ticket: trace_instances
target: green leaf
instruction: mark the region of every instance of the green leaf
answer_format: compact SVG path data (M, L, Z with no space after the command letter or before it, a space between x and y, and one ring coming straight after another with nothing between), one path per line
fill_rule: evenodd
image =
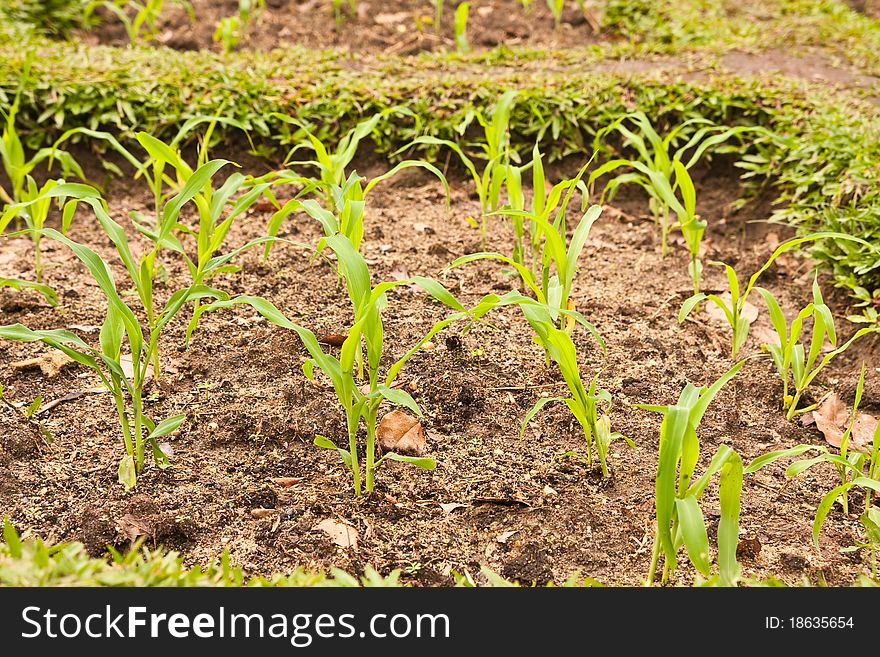
M10 556L14 559L19 559L22 557L23 549L23 545L21 540L10 520L6 515L4 521L3 534L5 542L9 550Z
M147 437L148 440L153 440L167 435L177 429L187 418L186 414L182 414L167 418L158 424L150 433Z
M428 470L434 470L437 464L435 459L428 457L421 457L405 456L392 452L388 452L382 457L391 460L410 464L421 469Z
M118 481L123 484L127 491L135 486L137 477L134 459L133 455L125 455L119 463L118 474Z
M711 566L709 560L709 543L703 515L696 498L690 496L674 500L682 537L690 559L696 569L705 576L709 576L711 572Z
M733 586L740 575L740 568L736 556L739 539L739 521L741 506L741 497L743 478L743 466L741 457L735 452L731 450L731 454L722 468L719 487L720 517L717 533L718 551L718 562L722 581L729 586Z
M781 458L798 456L812 450L823 450L824 448L815 445L801 444L791 448L767 453L760 456L751 461L744 471L747 474L752 474Z

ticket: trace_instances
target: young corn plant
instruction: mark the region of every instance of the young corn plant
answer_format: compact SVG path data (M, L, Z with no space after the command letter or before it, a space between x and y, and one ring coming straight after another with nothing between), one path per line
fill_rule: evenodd
M216 186L215 179L224 167L234 163L221 159L207 160L204 150L200 153L198 166L194 170L181 156L175 145L169 145L142 131L135 136L150 157L153 171L153 176L148 178L155 197L156 219L151 225L142 215L133 214L132 219L138 230L153 242L154 247L144 261L143 277L155 278L158 264L157 258L161 250L166 249L176 253L185 260L193 285L205 284L217 273L236 270L229 262L232 258L249 249L273 241L272 237L257 238L223 256L218 255L235 220L243 214L269 190L270 182L255 182L237 171L228 176L222 185ZM191 225L181 216L184 206L191 202L197 210L198 221ZM192 319L187 329L188 340L197 326L199 300L195 299ZM144 304L148 311L148 321L153 322L154 309L151 298L144 298ZM163 182L172 182L172 190L179 190L173 196L163 192ZM183 244L188 241L195 246L194 254L189 253ZM174 174L173 180L165 170L168 166ZM218 265L218 258L223 260L223 265Z
M388 460L404 462L423 469L432 469L437 465L433 458L387 453L376 459L376 429L380 405L385 400L406 407L418 415L422 414L418 405L407 392L393 386L403 366L430 339L449 324L462 319L477 319L493 307L491 299L468 311L441 285L432 279L416 277L401 281L379 283L373 286L366 262L345 235L336 234L323 239L336 255L354 308L354 322L343 343L338 357L325 350L311 331L290 321L274 306L264 299L246 296L218 301L200 308L201 313L241 303L249 305L274 324L295 331L311 357L303 365L304 374L311 379L318 368L331 380L335 394L345 413L347 430L347 448L339 446L327 437L317 435L314 442L319 447L336 450L351 473L354 491L357 496L374 489L376 471ZM434 298L456 310L454 314L438 322L399 359L388 366L383 379L378 372L385 367L384 332L381 314L387 303L386 293L395 286L416 284ZM362 422L366 429L365 460L362 469L359 455L358 434ZM365 349L366 375L357 365ZM366 385L358 385L366 377ZM361 370L356 377L355 369Z
M660 137L644 112L634 112L620 117L597 133L594 142L594 150L599 150L602 141L613 132L618 132L637 153L636 159L617 158L606 162L591 174L588 183L591 187L598 178L621 169L628 169L607 182L601 195L612 198L622 184L638 184L647 192L655 221L661 227L661 249L664 256L668 254L669 233L676 227L681 229L692 255L692 264L697 262L699 243L706 225L695 213L693 185L687 172L707 151L749 131L768 134L764 128L746 126L728 127L715 125L704 119L691 119L673 128L665 137ZM679 203L675 192L680 189L684 200ZM671 222L670 210L677 215L678 223ZM698 272L691 273L698 288ZM675 146L689 134L686 141L680 148Z
M347 4L348 11L349 15L353 17L357 15L357 0L332 0L332 5L334 14L335 24L338 31L344 21L343 9L343 4Z
M4 120L2 136L0 140L0 161L11 188L7 190L0 186L0 200L8 204L15 204L23 201L28 190L28 177L40 163L46 162L50 170L55 159L62 166L62 176L66 178L74 175L81 179L85 178L81 168L71 154L57 148L63 140L58 140L52 148L41 148L28 158L16 126L16 120L20 107L21 95L30 76L33 54L27 57L15 96L9 109L0 108L0 113Z
M534 340L543 347L549 359L557 364L569 391L569 397L552 397L540 398L524 417L520 433L522 437L529 422L548 403L561 401L567 406L582 428L586 444L586 458L588 467L592 467L594 446L598 457L603 476L609 478L608 455L610 444L617 439L623 439L634 448L634 443L619 432L612 432L609 412L612 402L610 391L598 388L598 374L586 385L580 374L576 349L569 332L556 328L551 308L544 305L532 303L520 303L521 309L535 333Z
M767 289L757 288L766 303L779 344L766 344L762 347L769 353L783 383L783 408L789 421L799 414L814 410L818 403L798 409L802 395L823 369L837 356L845 351L858 339L866 335L880 332L880 327L868 327L860 329L847 341L839 346L833 317L830 308L825 304L817 278L813 279L813 302L802 309L789 325L775 297ZM804 321L812 317L812 331L808 349L801 341ZM832 345L833 349L822 356L826 340Z
M81 260L106 298L107 314L100 332L100 346L95 348L69 330L33 330L21 324L0 326L0 338L23 342L41 342L64 353L75 361L93 370L114 398L126 452L119 465L118 480L128 489L133 488L145 465L146 447L150 444L154 460L159 467L167 467L170 463L156 441L174 430L185 420L186 415L175 415L157 423L147 414L144 403L144 389L149 370L155 361L161 332L184 305L196 299L209 298L225 298L223 293L203 285L194 284L171 295L161 311L154 314L146 333L133 309L122 300L108 264L89 248L71 240L54 229L42 229L43 235L64 244ZM65 206L65 215L74 211L78 203L84 203L92 208L101 226L115 246L141 302L153 299L152 278L141 274L146 270L145 257L138 260L133 256L122 227L111 219L102 200L94 189L84 185L57 185L47 194L70 199ZM122 364L128 357L131 361L133 373L130 379ZM127 342L127 354L123 354L123 342Z
M435 14L433 19L434 31L439 34L442 29L442 22L444 10L444 0L430 0L431 4L433 5L435 10Z
M40 189L32 177L28 175L26 191L21 194L20 204L15 204L9 207L0 217L0 234L4 233L8 226L13 220L23 218L27 231L34 244L34 275L38 284L43 284L43 270L41 244L42 230L48 217L53 199L46 192L65 181L49 180ZM71 217L66 217L61 231L66 234ZM59 203L63 203L63 198L58 198Z
M565 213L573 193L586 169L586 165L575 178L556 184L545 198L543 185L536 191L531 211L519 210L508 207L497 213L512 217L518 244L512 257L496 252L480 252L459 257L447 266L446 271L477 260L494 259L511 266L517 271L524 285L535 297L538 302L551 308L552 322L562 325L570 335L574 322L563 313L574 309L570 296L579 259L584 249L592 226L601 214L602 206L595 205L587 208L568 240ZM528 220L532 237L532 266L523 265L522 243L525 230L520 222ZM508 186L513 190L510 196L517 201L521 196L517 184ZM587 327L596 336L595 329L587 322ZM540 166L540 158L534 161ZM515 174L510 180L517 181Z
M700 445L697 430L708 406L724 385L736 375L746 361L741 361L708 387L696 387L688 382L675 404L667 406L636 404L638 408L660 413L664 416L661 426L658 465L655 486L657 527L647 581L647 585L653 585L661 555L664 559L661 583L666 584L677 566L679 550L684 546L691 562L698 572L707 578L711 576L710 546L704 517L699 501L710 480L716 473L720 473L719 496L721 513L717 533L717 560L721 582L732 587L740 576L740 569L736 556L738 537L743 468L741 457L726 445L720 446L703 474L695 479L695 473L700 454Z
M460 53L468 53L471 49L467 36L467 27L470 4L469 2L462 2L456 8L454 16L454 35L456 51Z
M731 341L731 359L734 361L749 335L750 323L745 316L746 303L754 290L758 279L773 263L781 254L803 244L827 238L858 241L867 244L864 240L840 233L822 232L791 239L780 244L758 271L751 276L744 291L741 287L738 275L732 267L724 263L714 261L709 264L724 267L727 276L730 298L730 303L717 294L697 292L686 300L681 307L678 318L681 324L705 299L714 304L723 311L726 320L732 332Z
M265 0L239 0L238 14L221 18L212 37L214 42L222 42L223 51L226 55L233 50L242 37L248 25L265 6Z
M317 169L318 178L305 177L288 170L281 171L276 176L279 182L286 181L306 185L302 193L318 190L322 193L325 207L332 208L334 203L334 189L342 188L349 176L345 171L353 159L361 142L372 134L381 120L391 114L400 114L406 116L415 116L408 110L401 107L394 107L379 112L359 123L341 138L335 149L331 150L311 129L296 118L277 113L272 115L297 129L292 138L298 140L285 159L286 166L297 165L306 165ZM448 194L448 185L444 176L438 169L429 163L421 160L403 160L390 170L367 184L370 188L376 183L389 178L404 169L414 167L424 168L434 174L443 182ZM312 160L291 162L291 157L301 149L312 150L316 157Z
M159 22L164 6L164 0L94 0L87 5L85 11L86 20L90 19L96 8L101 7L114 15L122 22L131 45L146 44L159 34ZM187 0L175 0L178 5L186 10L192 22L195 22L195 15L191 3Z
M865 496L864 510L859 519L865 531L865 540L856 540L855 545L844 551L866 550L870 553L872 576L876 579L878 575L878 554L880 550L880 511L873 506L872 494L880 491L880 424L875 430L872 443L867 451L850 450L850 440L856 420L857 411L863 395L865 380L865 364L861 369L850 421L841 439L838 453L833 453L825 446L801 444L791 448L768 453L754 459L745 469L745 473L754 473L780 459L801 456L809 452L820 452L817 456L792 462L786 470L786 476L792 478L820 463L831 463L837 471L841 483L824 495L817 509L813 524L813 541L818 549L821 529L835 503L839 502L846 517L850 514L849 492L854 488L863 489Z
M480 111L474 114L484 133L484 141L478 145L486 162L482 172L478 171L476 164L464 151L458 143L430 136L420 136L396 152L399 153L414 146L442 146L448 148L457 155L475 183L482 213L481 234L485 245L487 237L487 214L499 209L501 205L501 194L507 175L510 162L518 162L518 155L510 149L509 128L510 116L515 104L517 92L509 89L497 101L488 120Z

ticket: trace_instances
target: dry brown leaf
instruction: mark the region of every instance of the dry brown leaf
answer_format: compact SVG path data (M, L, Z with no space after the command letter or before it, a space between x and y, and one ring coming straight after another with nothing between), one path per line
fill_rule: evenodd
M76 361L59 351L51 351L36 357L15 362L10 363L9 367L15 370L23 371L35 369L40 369L43 374L48 378L52 378L56 376L66 367Z
M751 328L751 336L757 341L759 345L769 344L780 345L780 340L778 335L775 330L767 326L759 325Z
M505 544L515 535L519 533L519 530L511 530L503 533L497 536L496 539L497 543Z
M278 513L277 509L256 508L251 510L252 517L259 519L270 517Z
M382 418L377 429L377 433L380 449L384 452L393 452L404 455L415 456L423 456L426 451L426 445L424 432L418 420L404 412L396 410L388 413Z
M345 340L346 336L342 334L336 333L330 333L322 336L319 340L320 343L330 345L330 346L341 347Z
M148 536L152 534L153 530L152 524L145 520L136 517L130 514L126 514L120 518L116 524L117 530L124 534L130 540L134 540L140 536Z
M335 521L328 518L317 524L313 529L324 532L338 547L357 549L358 538L358 534L356 530L348 524Z
M282 487L288 487L292 486L297 483L301 482L305 478L301 477L277 477L270 480L275 484Z
M834 447L840 447L843 436L851 420L852 412L842 401L837 393L831 393L812 414L817 427L822 433L828 443ZM857 412L848 443L850 449L864 451L871 442L878 425L878 419L865 413Z
M439 505L444 512L450 513L457 509L462 508L467 508L469 505L461 503L440 503Z

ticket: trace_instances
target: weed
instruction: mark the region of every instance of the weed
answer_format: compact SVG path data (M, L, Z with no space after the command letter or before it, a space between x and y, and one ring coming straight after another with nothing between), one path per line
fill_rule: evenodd
M159 34L159 20L164 7L164 0L94 0L86 6L85 15L89 20L97 8L102 7L117 17L123 25L131 45L135 45L149 42ZM187 0L176 0L177 4L186 10L191 20L195 22L195 16L191 3Z
M471 49L467 36L467 26L470 4L469 2L462 2L456 8L454 19L455 43L457 52L462 53L468 53Z

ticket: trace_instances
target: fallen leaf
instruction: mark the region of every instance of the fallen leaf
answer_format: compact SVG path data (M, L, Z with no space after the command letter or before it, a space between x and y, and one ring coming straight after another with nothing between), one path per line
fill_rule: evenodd
M759 325L751 328L751 336L757 341L759 345L769 344L780 345L780 340L778 335L775 330L767 326Z
M43 374L49 378L55 377L66 367L76 361L59 351L52 351L36 357L15 362L9 364L9 367L15 370L24 371L35 369L40 369Z
M337 333L330 333L322 336L319 340L320 343L330 345L330 346L341 347L345 340L347 336Z
M172 445L168 442L162 442L157 444L161 452L169 459L173 458L174 453L174 449Z
M116 524L117 530L124 534L130 540L134 540L140 536L148 536L152 534L153 528L151 524L147 521L136 517L130 514L126 514L120 518Z
M852 419L852 411L842 401L837 393L831 393L812 414L817 427L822 433L828 443L834 447L840 447L843 436ZM878 419L865 413L857 411L848 443L850 449L865 451L867 446L871 442L878 425Z
M275 484L282 487L289 487L303 480L303 477L277 477L270 480Z
M704 308L706 315L720 323L727 324L727 319L723 310L714 303L710 302L704 302ZM743 307L743 311L742 315L750 325L757 319L759 313L757 306L746 301ZM732 302L730 293L724 293L719 295L723 302L729 306Z
M277 509L256 508L251 510L252 517L259 519L270 517L278 513Z
M313 529L324 532L337 546L345 548L357 549L358 535L357 531L352 527L345 523L338 522L328 518L317 524Z
M122 354L119 359L119 363L123 372L128 379L134 379L134 364L130 354ZM152 365L150 365L147 370L145 379L151 378L152 374Z
M440 503L439 505L442 510L447 513L451 513L457 509L462 508L467 508L469 505L461 503Z
M550 486L549 485L545 485L543 489L543 494L549 496L558 494L557 491Z
M428 225L423 223L418 222L413 224L413 227L416 232L423 233L427 235L431 235L435 233L435 231L432 227Z
M391 279L395 281L401 281L405 280L409 278L409 273L406 267L396 267L390 274Z
M377 433L380 449L384 452L395 452L402 455L421 456L426 453L426 444L423 430L418 420L404 412L396 410L388 413L382 418L377 429Z
M519 530L511 530L503 533L497 536L496 539L497 543L505 544L515 535L519 533Z

